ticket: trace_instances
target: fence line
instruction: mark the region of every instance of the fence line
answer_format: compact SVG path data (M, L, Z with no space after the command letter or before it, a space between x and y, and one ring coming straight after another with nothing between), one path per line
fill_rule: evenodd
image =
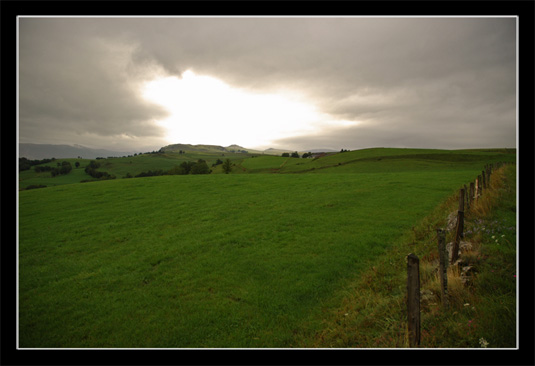
M458 261L460 240L464 237L464 218L465 196L468 195L466 202L467 210L474 206L474 201L477 202L485 190L489 189L491 177L493 171L510 163L500 162L494 164L486 165L481 175L478 175L474 182L470 182L470 188L468 193L466 184L459 191L459 201L456 231L452 249L451 264L453 265ZM409 347L417 347L420 345L420 290L419 259L414 253L410 253L407 257L407 307ZM449 308L447 277L448 256L445 241L445 230L441 228L437 229L439 260L439 271L441 287L442 303L445 310Z

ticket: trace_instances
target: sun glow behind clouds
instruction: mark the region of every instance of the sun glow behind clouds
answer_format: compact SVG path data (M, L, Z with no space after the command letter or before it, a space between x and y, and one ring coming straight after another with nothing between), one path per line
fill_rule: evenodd
M169 111L169 117L157 122L167 130L167 140L172 143L210 144L227 146L234 143L247 147L266 147L278 139L302 134L319 133L322 126L346 126L355 122L333 120L317 111L313 106L286 95L270 94L253 94L232 87L213 77L196 75L188 69L180 78L173 76L156 79L146 84L142 95L148 100L161 105Z

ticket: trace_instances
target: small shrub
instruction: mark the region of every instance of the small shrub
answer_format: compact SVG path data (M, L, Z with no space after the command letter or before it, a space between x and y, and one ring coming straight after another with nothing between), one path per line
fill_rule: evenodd
M48 186L44 185L38 184L40 185L30 185L26 187L26 190L35 189L41 188L45 188Z
M209 168L205 160L200 159L197 163L193 165L190 172L192 173L190 174L210 174L211 170Z
M52 170L52 167L48 166L37 166L34 168L35 172L39 173L40 172L47 172Z

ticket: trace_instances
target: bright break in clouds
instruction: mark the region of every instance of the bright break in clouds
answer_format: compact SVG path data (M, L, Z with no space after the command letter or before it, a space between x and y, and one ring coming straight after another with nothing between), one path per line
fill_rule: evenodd
M394 147L451 148L516 147L516 95L517 17L105 17L19 17L18 49L19 103L19 142L83 145L98 148L132 149L157 148L172 143L230 145L236 144L249 148L280 148L302 150L317 148L352 149L383 146Z

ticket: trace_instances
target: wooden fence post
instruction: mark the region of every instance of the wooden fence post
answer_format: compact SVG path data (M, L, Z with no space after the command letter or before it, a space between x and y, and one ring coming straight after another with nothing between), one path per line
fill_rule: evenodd
M482 176L478 175L476 181L476 200L479 200L479 196L480 198L482 193L483 193L481 187L481 177Z
M449 305L448 301L447 280L447 274L448 258L445 241L445 231L442 229L437 229L438 244L439 258L439 271L441 286L441 290L442 302L444 309L448 309Z
M474 186L475 186L473 181L472 183L471 181L470 186L470 191L469 196L470 204L471 206L474 200L475 189Z
M459 194L459 204L458 211L463 211L464 213L464 205L465 189L463 188L461 188Z
M464 235L463 236L464 224L464 189L460 189L459 200L458 214L456 232L454 242L453 242L451 263L454 264L457 259L458 259L458 255L459 247L461 239Z
M407 301L408 323L409 347L417 347L420 343L420 290L419 267L419 258L414 254L412 253L407 256Z
M456 231L455 237L452 248L452 255L451 264L453 264L457 261L458 257L459 248L461 239L463 237L464 221L464 211L458 211L458 215Z
M482 188L485 189L487 188L486 184L485 175L485 171L482 171Z
M466 205L466 209L469 210L470 208L470 200L469 193L468 189L466 185L464 185L465 197Z

